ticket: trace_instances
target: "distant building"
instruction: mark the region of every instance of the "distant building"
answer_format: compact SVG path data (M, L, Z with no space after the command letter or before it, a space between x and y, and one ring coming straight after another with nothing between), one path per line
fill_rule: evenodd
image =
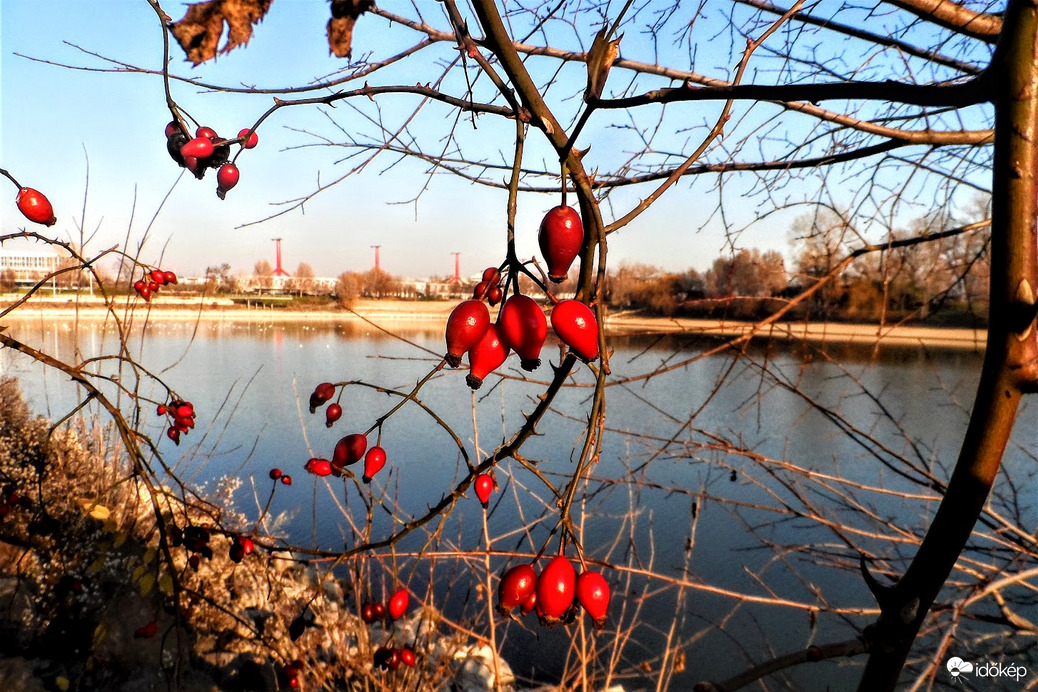
M13 281L19 284L34 284L57 270L59 266L59 257L52 252L17 252L8 250L0 246L0 278Z

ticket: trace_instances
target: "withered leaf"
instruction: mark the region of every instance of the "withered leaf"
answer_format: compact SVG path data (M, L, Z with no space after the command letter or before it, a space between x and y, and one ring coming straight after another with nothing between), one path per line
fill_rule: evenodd
M609 40L608 27L603 27L596 36L586 58L588 72L587 77L587 85L584 96L585 103L600 99L602 95L610 69L619 55L619 45L623 35L613 40Z
M331 18L327 25L327 33L330 50L337 58L350 58L352 51L352 39L354 26L359 16L374 6L374 0L332 0L331 7Z
M252 35L252 27L265 16L273 0L210 0L190 5L184 17L171 25L171 32L185 52L187 59L196 66L216 57L218 44L226 23L228 29L226 41L220 52L226 53L241 45L247 44Z

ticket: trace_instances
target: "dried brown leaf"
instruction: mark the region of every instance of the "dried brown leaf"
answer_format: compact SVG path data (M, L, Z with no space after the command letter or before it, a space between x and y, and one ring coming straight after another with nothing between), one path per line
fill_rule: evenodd
M171 32L185 52L187 59L196 66L216 57L218 43L227 23L227 39L220 53L226 53L241 45L247 44L251 37L253 25L261 21L267 12L273 0L209 0L190 5L184 17L171 25Z
M608 27L603 27L595 37L586 58L588 73L584 100L588 103L601 98L611 67L619 55L619 45L623 35L613 40L609 40Z
M338 58L349 58L352 53L352 38L355 23L359 16L374 6L374 0L332 0L331 7L331 18L327 25L327 33L330 51Z

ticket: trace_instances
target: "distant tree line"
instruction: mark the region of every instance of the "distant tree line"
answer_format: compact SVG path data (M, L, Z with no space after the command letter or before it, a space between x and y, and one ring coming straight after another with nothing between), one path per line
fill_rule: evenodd
M669 272L647 264L623 263L609 273L606 297L612 309L628 309L656 315L746 319L758 319L775 311L782 303L833 273L849 254L863 245L862 234L836 212L826 209L796 219L790 231L792 267L787 268L784 257L778 251L744 248L716 258L705 274L691 268L681 272ZM935 216L918 220L906 231L890 233L884 243L893 245L885 251L865 254L851 263L790 314L794 318L876 321L923 319L950 323L979 321L987 311L989 262L988 255L989 233L985 230L897 248L897 240L945 228L948 220Z

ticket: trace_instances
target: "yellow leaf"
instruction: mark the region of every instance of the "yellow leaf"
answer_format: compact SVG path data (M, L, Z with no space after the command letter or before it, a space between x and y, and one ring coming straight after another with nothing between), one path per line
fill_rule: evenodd
M154 548L148 548L142 556L142 560L145 565L150 564L155 558L157 554L157 550Z
M99 504L94 500L82 498L76 501L90 516L101 521L108 519L111 513L105 506Z
M150 573L146 573L139 581L141 595L147 595L152 589L155 583L155 577Z
M107 636L108 632L107 627L103 624L98 624L94 631L93 636L93 640L94 646L96 646L105 640Z
M159 588L161 592L167 595L172 596L174 592L174 583L172 577L169 573L164 573L159 579Z
M136 568L132 573L131 578L134 582L140 580L143 575L147 572L147 566L141 565Z
M58 689L62 692L66 692L70 687L70 683L69 679L63 676L57 676L55 679L55 684Z
M115 536L113 543L113 547L117 548L123 545L128 538L128 534L125 532L118 532Z
M98 556L88 568L88 572L91 574L95 574L103 569L106 561L104 556Z
M104 521L103 530L108 533L114 533L118 530L118 526L114 519L110 518Z

